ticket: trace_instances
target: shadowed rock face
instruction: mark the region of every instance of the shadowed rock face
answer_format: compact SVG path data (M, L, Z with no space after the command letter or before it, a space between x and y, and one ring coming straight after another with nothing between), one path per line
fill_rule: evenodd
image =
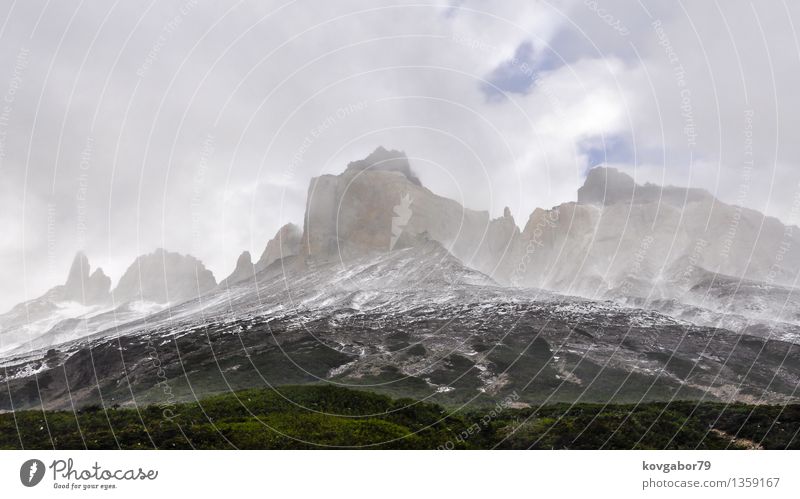
M117 303L122 303L141 300L159 303L176 303L196 298L216 286L216 282L212 273L197 259L189 255L183 255L159 249L152 253L138 257L121 278L113 293L114 298Z

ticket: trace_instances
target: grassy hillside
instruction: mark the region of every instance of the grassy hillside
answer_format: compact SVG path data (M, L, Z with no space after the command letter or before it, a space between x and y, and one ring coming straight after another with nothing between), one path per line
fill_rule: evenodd
M395 399L369 392L326 386L292 386L271 390L248 390L212 397L199 402L168 407L114 408L87 407L75 413L31 411L0 414L0 448L53 449L192 449L273 449L346 447L416 449L545 448L569 449L694 448L710 449L731 448L800 449L800 406L756 406L685 402L603 406L594 404L562 405L514 409L505 404L473 410L458 410L406 399Z

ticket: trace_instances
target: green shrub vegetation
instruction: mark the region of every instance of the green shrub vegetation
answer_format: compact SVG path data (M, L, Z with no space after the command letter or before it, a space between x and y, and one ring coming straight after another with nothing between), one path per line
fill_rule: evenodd
M690 449L799 448L800 405L778 406L684 402L631 405L561 404L516 409L495 407L447 408L435 404L326 385L280 387L274 390L244 390L166 408L157 406L119 408L86 407L76 411L24 411L0 415L0 448L9 449L237 449L391 448L396 449L529 449Z

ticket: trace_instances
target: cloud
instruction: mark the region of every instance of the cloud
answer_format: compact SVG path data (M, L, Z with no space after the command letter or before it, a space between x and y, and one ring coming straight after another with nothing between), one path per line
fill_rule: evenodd
M309 179L322 173L337 173L378 145L407 151L423 183L435 191L497 216L509 205L522 226L533 208L572 200L587 168L601 159L612 162L646 180L704 187L722 197L790 219L800 174L796 167L800 145L792 136L797 127L798 52L791 22L798 7L744 2L667 4L646 1L641 8L622 1L512 2L439 1L423 7L416 2L313 1L227 5L199 0L168 4L114 6L95 0L79 5L39 1L14 4L0 38L0 94L13 89L12 105L1 122L3 199L0 220L13 236L0 249L4 282L20 283L0 291L1 307L35 296L62 279L74 252L81 247L116 280L136 255L161 247L198 256L222 279L231 271L242 249L257 255L282 223L301 220ZM747 197L738 195L745 165L745 111L752 111L754 169ZM687 143L686 88L696 142ZM676 65L681 65L686 86L681 88Z

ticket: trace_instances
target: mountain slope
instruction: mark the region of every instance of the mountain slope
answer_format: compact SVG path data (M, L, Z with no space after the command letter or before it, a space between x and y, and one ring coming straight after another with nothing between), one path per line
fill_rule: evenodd
M379 150L340 174L312 179L302 235L288 225L269 243L258 265L243 253L232 276L219 287L196 259L161 251L138 258L113 294L171 303L153 313L131 314L107 327L108 313L87 316L76 323L97 328L48 350L48 341L36 342L37 352L18 350L5 358L2 379L10 389L0 396L0 408L41 406L55 408L94 403L162 403L165 396L178 400L232 389L287 384L334 383L455 404L516 394L522 403L578 402L632 402L679 399L783 403L797 401L800 378L800 334L794 289L780 284L796 271L797 255L771 259L793 233L775 220L720 203L704 191L636 185L630 177L611 170L593 169L579 194L579 202L534 212L521 233L508 210L494 221L484 212L471 211L424 188L402 152ZM63 341L69 325L51 330L51 341ZM563 297L545 289L593 298Z
M7 313L0 316L0 354L15 355L32 350L42 349L106 330L112 331L122 325L163 309L169 303L174 304L197 297L216 286L213 275L196 258L159 250L149 255L142 255L129 268L111 295L111 281L100 268L92 272L86 255L80 252L74 258L65 284L54 287L39 298L19 304Z
M99 310L109 305L111 280L98 268L92 274L88 259L84 253L78 252L74 257L65 284L53 287L40 297L18 304L5 314L0 315L0 352L8 351L34 339L63 320L79 316Z
M199 302L189 301L105 333L64 344L54 351L7 360L3 377L16 408L43 406L53 408L94 403L163 403L233 389L281 384L332 383L453 404L466 403L481 395L499 399L515 393L523 403L575 402L636 402L642 400L685 399L782 403L797 400L796 387L800 380L800 345L686 323L656 312L530 290L504 288L460 262L435 241L422 241L388 253L352 259L346 266L339 262L309 263L296 256L281 260L258 274L255 281L209 292ZM11 408L12 399L0 393L0 408Z

